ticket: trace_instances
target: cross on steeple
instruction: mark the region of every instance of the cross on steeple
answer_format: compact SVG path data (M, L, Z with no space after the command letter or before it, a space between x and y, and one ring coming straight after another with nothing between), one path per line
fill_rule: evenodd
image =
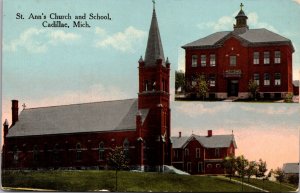
M243 3L240 4L241 10L242 10L244 5L243 4Z
M153 5L153 9L155 9L155 0L152 0Z

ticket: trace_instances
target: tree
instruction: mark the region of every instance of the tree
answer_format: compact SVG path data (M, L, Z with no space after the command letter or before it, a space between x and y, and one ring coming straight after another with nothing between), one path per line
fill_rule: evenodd
M253 99L256 100L256 97L259 90L259 86L256 82L251 79L248 84L248 89L250 92Z
M255 161L250 161L248 165L248 166L245 171L245 174L248 178L248 183L250 180L251 176L255 175L257 171L257 165Z
M205 80L205 78L201 75L200 74L197 78L196 83L197 81L196 86L196 90L197 92L200 96L204 100L206 96L206 93L209 91L208 84Z
M223 166L225 169L226 174L229 174L230 180L231 182L231 179L234 175L236 171L236 160L235 156L231 155L232 156L228 156L223 159Z
M246 171L247 166L248 168L249 162L246 158L245 160L245 158L242 154L240 157L239 155L236 159L236 169L242 181L242 192L243 190L243 184Z
M115 148L110 151L112 152L109 152L108 159L108 164L114 168L116 172L115 174L116 182L116 190L117 192L118 182L118 171L124 169L128 169L128 161L124 152L124 149L121 147L115 147Z
M184 72L180 70L181 71L175 71L175 92L177 93L179 88L181 88L181 91L185 90L185 76Z
M267 170L267 166L266 162L261 159L260 158L258 163L257 164L258 169L257 167L256 177L265 177L265 173Z
M284 180L284 173L282 169L278 167L274 172L276 180L280 183L280 193L281 191L281 184Z

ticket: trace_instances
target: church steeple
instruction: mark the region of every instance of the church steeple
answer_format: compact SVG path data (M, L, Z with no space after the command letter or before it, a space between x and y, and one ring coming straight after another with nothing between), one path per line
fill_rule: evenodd
M236 24L234 26L234 31L239 31L237 32L243 33L250 28L248 27L247 23L247 20L248 18L245 14L243 10L243 6L244 6L241 2L240 6L240 10L238 14L235 18L236 20Z
M147 45L145 56L145 66L148 67L152 66L156 66L158 60L160 60L162 61L162 65L165 66L165 61L163 49L162 45L161 40L158 23L157 20L155 8L155 1L153 0L153 11L150 29L149 32L148 40Z

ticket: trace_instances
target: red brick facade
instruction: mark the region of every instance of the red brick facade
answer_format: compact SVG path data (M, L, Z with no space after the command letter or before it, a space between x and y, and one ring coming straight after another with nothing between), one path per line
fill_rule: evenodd
M248 29L248 25L238 25L238 20L233 32L219 32L183 46L185 50L185 68L186 82L190 85L196 84L194 81L197 76L202 76L207 81L209 88L209 92L206 97L226 98L231 96L235 96L241 98L248 98L250 94L248 86L250 80L255 80L259 85L259 97L266 98L282 98L288 93L293 93L292 76L292 56L294 49L291 41L279 35L264 29ZM235 19L243 19L245 24L248 16L245 16L242 9ZM187 92L192 93L196 91L188 88Z
M145 61L141 58L139 61L139 87L138 100L136 109L131 109L136 106L130 104L129 109L130 115L126 111L124 115L124 119L119 120L125 125L120 125L120 129L133 124L133 128L116 130L103 127L104 130L89 132L79 128L80 132L69 132L66 128L74 129L69 127L70 122L79 121L72 118L62 122L58 127L54 124L56 120L51 112L58 111L62 111L70 108L76 111L80 111L76 105L27 109L22 112L24 118L19 122L18 101L13 99L12 104L12 124L9 128L7 120L4 125L3 169L43 168L97 168L102 169L107 168L107 155L110 150L117 146L123 147L128 158L130 167L134 169L162 171L164 165L171 165L171 154L172 146L170 142L170 135L171 131L170 127L169 81L170 65L169 61L164 59L155 10L154 8L150 29ZM55 132L49 131L51 134L30 134L29 130L38 133L41 131L49 132L44 128L27 128L39 114L33 111L38 111L50 114L53 117L43 116L47 120L43 122L48 124L47 128L56 128ZM87 107L91 108L90 112L101 112L100 106L105 108L106 104L78 104L78 107L89 111ZM123 106L128 107L127 103L133 100L123 101L117 103ZM92 116L96 116L92 121L97 121L97 114L87 112ZM100 128L103 125L111 125L103 122L98 124ZM17 132L13 132L13 130L26 133L23 135ZM35 115L28 120L30 113ZM82 114L79 118L87 116L87 114ZM79 124L74 127L85 127ZM117 104L113 101L108 103ZM129 124L126 120L130 120Z
M200 136L193 135L183 140L185 141L182 146L173 148L173 166L177 168L185 171L191 174L224 174L224 168L222 163L224 158L230 155L235 155L235 151L236 145L233 136L229 135L230 136L216 136L224 138L224 137L228 139L227 145L219 147L218 143L215 147L205 147L206 144L201 142L201 138L206 138L205 141L209 140L215 136ZM173 141L180 140L185 137L172 137ZM212 140L220 141L223 139L213 139Z

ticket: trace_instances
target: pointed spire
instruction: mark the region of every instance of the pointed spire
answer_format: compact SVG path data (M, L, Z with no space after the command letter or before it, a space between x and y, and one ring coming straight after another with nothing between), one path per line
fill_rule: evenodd
M236 24L234 26L234 31L237 33L242 33L246 32L249 28L247 24L247 20L248 18L244 12L243 10L243 6L244 6L242 2L240 5L240 10L238 14L235 18L236 20Z
M155 1L153 0L153 11L150 29L149 32L148 40L147 45L145 56L145 66L155 66L156 64L157 59L161 59L162 61L162 65L165 66L165 62L163 48L162 46L160 34L157 20L155 8Z

